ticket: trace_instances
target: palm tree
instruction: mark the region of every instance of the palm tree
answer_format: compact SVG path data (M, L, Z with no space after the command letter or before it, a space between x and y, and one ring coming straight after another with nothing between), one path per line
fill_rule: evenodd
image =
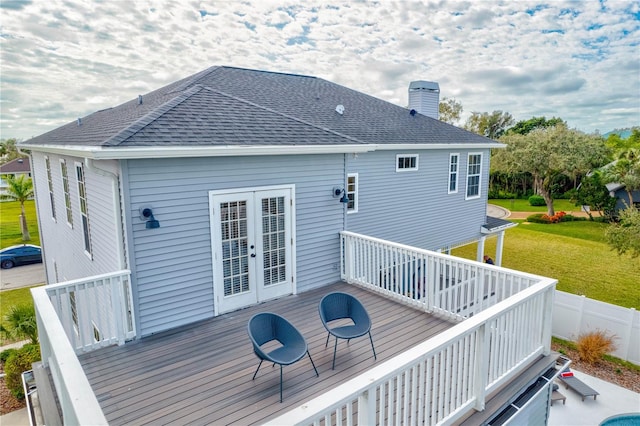
M20 202L21 212L20 221L23 241L30 241L30 235L28 230L24 202L33 196L33 180L25 175L19 175L18 177L12 176L7 176L6 181L8 186L5 191L8 192L1 197L4 199L8 199Z
M637 190L640 190L640 149L634 148L629 148L619 152L618 159L607 167L606 172L609 181L618 183L625 186L625 189L629 197L629 206L634 206L634 202L632 193Z

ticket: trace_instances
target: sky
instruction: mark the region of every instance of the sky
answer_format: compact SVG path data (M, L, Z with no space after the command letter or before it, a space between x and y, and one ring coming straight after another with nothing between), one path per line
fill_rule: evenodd
M408 85L413 80L438 81L442 98L453 98L464 106L460 126L472 112L506 111L518 121L541 116L562 118L572 127L588 133L640 125L640 2L636 1L402 1L289 1L247 0L243 1L77 0L0 0L0 137L26 140L98 110L112 107L214 65L222 65L317 76L402 106L408 106Z

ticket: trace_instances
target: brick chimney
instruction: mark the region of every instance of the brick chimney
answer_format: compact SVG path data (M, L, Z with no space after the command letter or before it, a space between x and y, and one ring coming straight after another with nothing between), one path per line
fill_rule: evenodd
M415 109L418 113L437 119L439 118L439 92L440 92L438 83L427 81L414 81L410 83L409 90L409 109Z

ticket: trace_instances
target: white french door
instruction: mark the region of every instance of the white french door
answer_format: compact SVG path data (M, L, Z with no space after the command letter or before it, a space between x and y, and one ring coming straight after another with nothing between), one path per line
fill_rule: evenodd
M292 187L272 188L238 192L210 192L215 310L216 315L292 293L294 288L293 277L293 260L294 244L292 212Z

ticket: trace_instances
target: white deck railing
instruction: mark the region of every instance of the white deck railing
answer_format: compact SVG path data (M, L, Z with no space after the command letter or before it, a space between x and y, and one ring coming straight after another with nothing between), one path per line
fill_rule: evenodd
M361 285L428 312L443 315L453 319L464 320L540 281L541 277L426 250L346 231L341 232L342 266L342 279L347 282Z
M273 420L267 424L321 425L414 424L451 424L474 409L483 410L487 395L519 375L537 356L550 353L551 315L556 281L400 245L347 232L342 232L343 276L346 281L366 286L428 311L442 313L458 319L469 316L465 321L311 401Z
M38 287L31 290L35 308L43 364L49 367L62 411L64 424L107 424L106 420L76 354L89 351L105 346L122 343L135 336L129 270L112 273L48 286Z

